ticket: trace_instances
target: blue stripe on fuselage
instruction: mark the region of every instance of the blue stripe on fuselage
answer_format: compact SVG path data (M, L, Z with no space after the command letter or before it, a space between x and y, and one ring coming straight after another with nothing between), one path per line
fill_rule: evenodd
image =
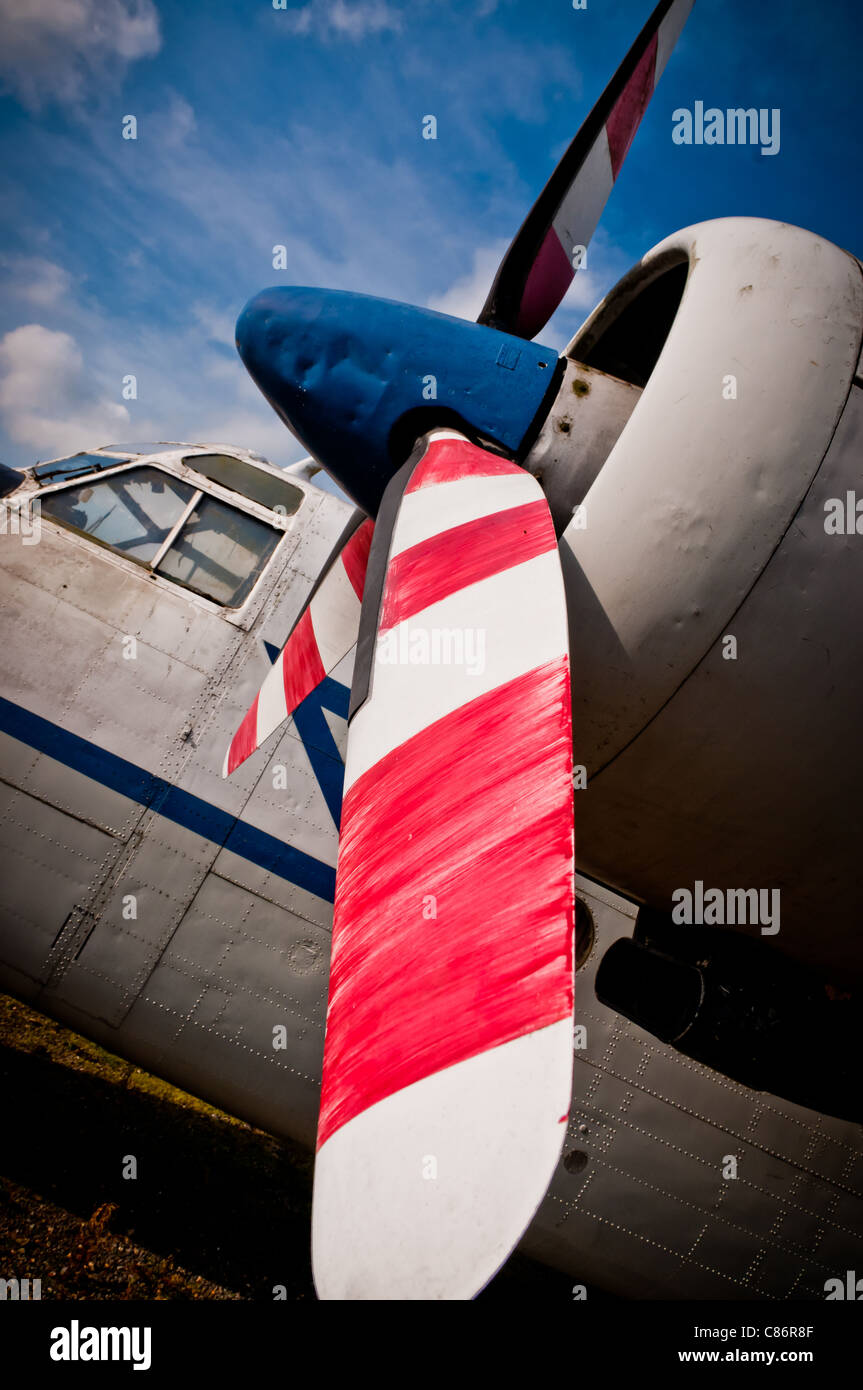
M337 830L340 824L345 769L336 743L323 712L325 708L347 721L349 709L350 695L348 688L329 677L324 677L317 687L304 699L294 712L294 723Z
M335 869L173 784L20 706L0 697L0 730L70 768L135 801L167 819L186 828L327 901L334 901Z

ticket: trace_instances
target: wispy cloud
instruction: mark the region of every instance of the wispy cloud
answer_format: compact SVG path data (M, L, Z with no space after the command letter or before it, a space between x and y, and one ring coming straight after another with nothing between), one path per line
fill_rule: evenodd
M197 301L190 307L195 320L205 332L207 340L233 349L235 338L235 315L223 305L216 305L202 301Z
M197 131L197 118L193 107L181 94L173 90L168 90L166 104L150 118L145 135L152 141L167 149L174 149L186 144Z
M525 86L542 90L541 59L525 63L521 88L503 83L492 101L487 95L491 73L501 67L499 52L488 53L481 120L469 119L460 85L446 74L437 91L438 108L446 116L441 143L434 149L421 139L421 107L414 104L410 74L383 85L378 74L368 76L361 116L345 126L343 110L318 123L301 104L282 125L262 120L260 108L232 107L229 123L194 87L181 94L174 82L127 104L138 116L138 141L121 140L118 122L79 114L69 129L31 127L28 156L50 194L39 218L18 224L40 254L19 256L12 268L19 294L8 301L6 325L66 335L63 354L52 338L54 357L64 359L64 381L74 380L73 357L86 379L100 384L101 415L91 396L80 410L72 388L59 396L23 388L36 366L18 361L35 340L10 338L5 357L7 387L0 404L17 462L30 462L37 452L75 448L86 426L94 432L82 443L92 445L117 432L112 404L128 414L122 435L244 442L279 463L290 463L304 452L255 389L233 349L234 323L245 298L269 283L318 284L422 303L431 301L448 312L475 318L507 241L485 242L469 167L478 158L497 170L478 205L506 227L520 220L505 208L520 183L494 134L493 113L523 103ZM138 399L123 403L120 392L124 374L137 376ZM287 246L288 270L273 269L273 246ZM325 6L320 12L345 23L341 10ZM69 435L57 424L68 418ZM82 264L81 248L93 248Z
M583 266L576 275L559 309L538 336L544 344L562 350L586 317L631 265L631 259L623 248L614 244L601 228L593 239ZM509 244L505 239L480 248L472 256L470 269L441 294L431 296L427 302L429 308L471 321L476 319L489 292L495 275Z
M34 343L15 339L3 365L17 380L4 396L12 424L0 451L25 464L46 434L35 415L96 426L99 402L128 411L127 437L233 437L286 464L303 452L251 383L233 349L233 326L246 298L270 283L314 284L376 294L475 318L505 248L587 110L586 92L599 92L644 16L644 0L627 0L586 24L569 6L515 0L286 0L288 8L209 0L204 8L178 0L152 0L0 0L8 35L4 74L12 92L33 109L57 95L62 103L31 116L4 101L9 133L0 163L0 197L11 211L6 220L5 292L0 297L0 336L25 328L66 335L80 355L81 378L62 398L23 392L20 355ZM772 204L753 196L753 170L742 200L716 181L717 160L685 166L656 114L642 128L575 285L540 340L562 348L596 302L649 244L679 225L733 210L820 224L800 200L816 198L851 221L860 195L844 178L841 198L825 198L823 167L850 163L845 123L804 179L790 175ZM675 58L655 100L673 110L688 69ZM729 38L717 80L734 85L739 58ZM68 381L74 380L73 349L47 339ZM137 115L138 140L120 138L123 112ZM122 401L122 377L138 376L138 400ZM438 140L421 138L425 114L438 118ZM287 246L287 270L273 268L273 246ZM103 426L84 443L102 442Z
M429 298L428 307L443 313L470 320L476 319L487 297L497 270L508 244L504 239L487 246L481 247L473 253L470 270L459 278L442 294Z
M118 85L129 62L156 54L161 46L159 14L152 0L0 0L0 25L3 34L0 49L0 81L29 109L36 112L53 101L72 106L81 103L95 84Z
M369 35L399 31L402 26L402 14L385 0L317 0L311 0L297 9L287 8L287 0L282 0L281 4L275 4L274 8L282 10L281 21L289 33L300 36L312 35L326 39L343 39L358 41Z
M0 276L2 276L3 292L8 299L41 309L55 309L69 296L74 279L65 268L48 259L37 256L6 256L0 257Z
M45 456L92 446L95 439L127 432L130 416L120 401L110 399L103 383L97 383L86 369L80 346L71 335L33 323L16 328L0 339L0 407L9 436Z

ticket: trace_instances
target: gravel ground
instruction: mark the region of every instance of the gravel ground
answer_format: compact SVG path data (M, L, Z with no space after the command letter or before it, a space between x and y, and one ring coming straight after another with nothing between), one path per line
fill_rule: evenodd
M5 1133L0 1158L0 1278L41 1278L43 1299L187 1299L273 1300L276 1286L283 1286L287 1300L315 1299L309 1256L312 1157L298 1146L278 1140L158 1080L8 996L0 995L0 1077ZM572 1280L515 1254L481 1299L569 1302ZM137 1159L137 1179L123 1179L123 1166L128 1154Z

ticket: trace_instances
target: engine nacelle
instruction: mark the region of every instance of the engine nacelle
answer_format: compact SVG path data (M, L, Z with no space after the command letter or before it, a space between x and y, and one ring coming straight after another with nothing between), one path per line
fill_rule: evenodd
M570 611L576 762L587 767L588 787L575 793L579 868L656 907L684 913L700 882L706 922L773 937L779 948L810 962L835 980L863 970L856 923L863 741L859 730L863 688L863 627L857 609L863 590L863 532L863 457L863 380L860 357L863 328L863 277L858 260L810 232L760 219L731 218L692 226L659 243L598 307L567 349L567 356L642 391L622 413L616 441L594 476L561 545ZM780 889L778 921L742 911L743 898L729 890ZM576 424L567 437L571 460L579 449L578 402L566 400ZM550 445L547 430L527 464L534 468Z

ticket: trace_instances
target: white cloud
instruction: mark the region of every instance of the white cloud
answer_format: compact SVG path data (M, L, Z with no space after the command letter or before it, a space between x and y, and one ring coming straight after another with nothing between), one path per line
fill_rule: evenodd
M208 340L234 349L235 344L235 332L236 312L234 308L228 309L199 301L191 305L191 310L197 323L204 329Z
M167 109L154 115L147 120L147 133L153 139L170 148L174 148L184 145L197 129L197 122L194 109L184 97L175 91L170 91Z
M40 309L57 307L68 295L72 286L72 276L60 265L41 257L18 256L14 257L0 257L0 268L3 272L5 293Z
M77 387L59 397L53 377L27 394L17 353L28 344L7 337L3 391L11 461L23 466L35 458L123 438L220 439L248 445L283 465L305 452L260 395L233 350L234 321L248 295L274 282L345 288L421 304L435 291L432 307L470 319L480 310L505 247L530 198L499 136L501 110L534 120L559 59L547 48L535 59L506 43L493 24L482 47L475 87L466 88L458 65L440 70L451 128L461 131L454 167L429 160L435 152L417 137L414 146L397 141L381 150L358 130L334 138L332 127L299 113L261 138L248 111L237 108L219 140L195 137L195 113L183 96L161 86L137 115L147 140L134 152L99 115L67 132L34 127L32 157L46 178L73 167L96 215L106 266L80 257L79 212L72 217L72 236L48 199L26 229L31 245L58 273L32 271L33 289L26 311L2 325L54 333L66 344L67 380L75 380L70 357L77 353ZM394 5L307 0L300 11L273 11L265 0L274 27L304 12L325 38L344 41L400 22ZM368 130L387 129L399 101L395 85L384 72L370 79L364 116ZM408 45L400 78L412 93L423 75L422 57ZM479 196L472 189L471 170L478 160L497 174ZM139 399L123 403L119 390L124 373L137 375ZM272 246L287 245L289 271L273 271ZM129 156L155 150L156 158L136 158L134 180L129 176ZM90 8L94 0L65 0L69 5ZM203 129L206 105L196 98ZM418 108L408 103L408 118L415 121ZM66 265L72 273L72 287L62 277Z
M592 239L584 266L576 274L559 308L537 335L541 343L561 350L573 335L575 330L616 282L630 267L630 258L623 249L611 242L605 230L600 228ZM474 255L470 271L455 281L444 294L429 299L428 307L463 319L475 320L485 301L500 263L509 245L508 241L499 241L479 249Z
M111 400L104 389L95 383L85 369L83 356L76 340L67 333L55 331L34 323L19 327L7 333L0 341L0 410L10 438L29 447L35 455L49 456L90 447L107 440L119 430L127 431L129 412L119 400Z
M0 0L3 46L0 56L0 79L29 109L36 110L53 101L75 105L81 103L95 84L120 77L128 63L157 53L161 45L159 14L152 0Z
M248 410L227 408L220 411L217 403L209 402L200 417L197 431L186 429L183 435L184 441L195 440L218 442L249 449L260 454L278 466L284 466L305 456L306 452L266 403L262 402L260 408L255 404Z
M302 36L313 34L321 38L338 37L356 41L368 35L401 30L402 15L385 0L356 0L353 4L346 0L311 0L299 9L286 9L279 16L281 23L287 26L291 33Z
M477 250L473 255L471 270L459 279L443 294L428 300L428 307L453 316L470 320L476 319L486 299L499 265L509 243L503 240Z
M592 311L607 291L607 275L587 266L583 266L578 271L562 302L562 307L587 313Z
M263 399L236 356L233 360L203 344L199 326L190 324L188 334L171 342L178 352L177 360L166 359L164 335L152 330L138 333L133 351L126 357L110 326L93 315L84 351L78 337L34 323L23 325L0 337L0 421L10 443L8 454L17 466L126 439L175 439L187 442L216 441L251 448L281 466L301 458L306 453ZM228 322L209 306L197 305L197 323L210 322L216 342ZM138 400L123 402L121 398L122 373L137 375Z

